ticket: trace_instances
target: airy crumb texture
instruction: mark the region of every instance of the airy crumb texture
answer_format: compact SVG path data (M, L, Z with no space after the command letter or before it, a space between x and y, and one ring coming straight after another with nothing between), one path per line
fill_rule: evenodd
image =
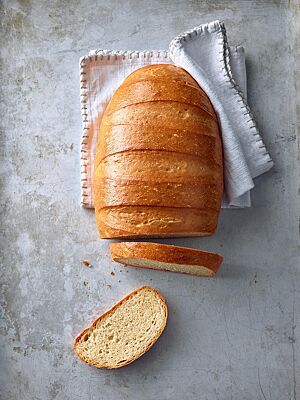
M209 277L214 276L218 270L224 258L217 254L205 251L181 247L149 242L121 242L119 243L112 243L110 246L111 255L113 260L122 264L138 267L159 270Z
M138 358L151 348L163 331L165 327L167 319L167 307L163 298L159 292L147 285L132 292L108 311L93 322L91 326L84 330L74 341L74 349L76 354L82 361L99 368L109 368L107 369L119 368L129 364Z
M210 277L215 275L215 272L210 269L203 266L196 265L180 264L176 264L161 262L154 260L150 260L138 258L120 258L115 260L116 261L122 264L127 265L144 268L180 273L193 275Z

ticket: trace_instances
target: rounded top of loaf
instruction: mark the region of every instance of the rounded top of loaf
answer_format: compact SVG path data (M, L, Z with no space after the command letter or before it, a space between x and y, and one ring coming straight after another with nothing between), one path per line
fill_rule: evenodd
M172 64L155 64L143 67L136 70L126 77L123 82L115 92L110 101L105 111L105 117L109 116L115 111L136 104L143 104L151 102L154 106L154 102L174 102L178 104L184 104L200 108L211 116L216 121L216 115L208 96L188 72L181 68Z
M140 79L140 78L144 79L159 78L165 78L173 80L181 80L186 81L186 83L199 88L198 84L192 77L189 73L182 68L171 64L154 64L152 65L145 66L136 70L126 77L124 83L132 82Z

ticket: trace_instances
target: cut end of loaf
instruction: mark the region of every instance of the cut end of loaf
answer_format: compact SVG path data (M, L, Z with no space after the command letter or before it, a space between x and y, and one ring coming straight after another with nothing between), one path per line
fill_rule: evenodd
M135 266L135 267L146 268L157 270L173 272L192 275L198 276L209 277L216 275L214 271L202 265L178 264L163 262L155 261L146 259L138 258L115 258L114 261L118 262L124 265Z
M81 360L96 367L110 369L119 368L129 364L141 356L153 346L163 331L165 327L167 319L167 306L161 294L151 287L145 286L132 292L108 311L93 322L91 326L84 330L74 341L74 351Z
M111 255L113 260L122 264L143 268L147 268L193 275L197 276L210 277L215 275L223 261L223 257L215 253L199 250L187 248L156 243L144 242L123 242L121 243L112 243L110 246Z

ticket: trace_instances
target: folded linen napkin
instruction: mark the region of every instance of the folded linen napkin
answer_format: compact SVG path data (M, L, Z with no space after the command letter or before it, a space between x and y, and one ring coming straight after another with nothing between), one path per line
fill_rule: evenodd
M224 156L225 194L222 207L250 207L250 189L254 187L253 178L269 170L274 165L263 143L246 100L246 79L245 56L243 47L229 48L227 41L225 28L223 23L216 21L211 23L199 26L178 36L171 42L169 51L122 51L94 50L80 60L81 92L81 105L83 121L83 135L81 147L81 165L82 207L93 208L93 189L92 184L94 156L103 112L108 102L116 89L131 72L146 65L158 63L173 63L186 69L206 92L210 98L218 116L221 126Z

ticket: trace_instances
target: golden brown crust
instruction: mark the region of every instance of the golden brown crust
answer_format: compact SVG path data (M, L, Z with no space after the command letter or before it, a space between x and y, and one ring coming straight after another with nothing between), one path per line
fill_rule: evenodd
M199 159L199 157L185 154L160 151L149 151L139 150L109 155L105 158L94 171L95 181L103 178L114 179L121 179L134 180L148 182L161 182L184 183L188 184L197 183L219 183L222 178L222 171L218 164L209 163L205 164L204 160Z
M75 352L79 359L84 362L90 365L97 366L89 362L80 356L77 351L77 345L82 337L96 326L98 322L102 320L106 316L112 313L124 303L128 299L136 294L140 291L146 289L153 291L160 301L164 312L164 322L159 332L153 339L150 344L144 352L136 355L133 359L129 360L122 364L106 366L101 368L112 369L116 369L127 365L131 363L140 357L148 351L155 343L161 335L165 327L167 322L167 318L168 314L167 307L165 300L161 293L157 290L149 286L144 286L134 290L127 295L108 310L93 321L90 326L85 329L75 338L73 346Z
M163 237L162 233L168 236L178 235L189 236L194 236L190 233L197 233L198 236L210 235L215 232L218 216L218 211L205 209L165 207L129 206L119 206L117 207L109 207L96 210L96 220L101 232L101 238L143 237L145 236L158 237Z
M218 123L210 114L198 107L192 105L169 101L154 101L152 102L133 104L115 111L109 115L104 117L102 124L103 126L107 124L111 126L123 124L146 125L150 125L158 127L165 127L177 129L184 129L198 132L200 129L206 134L217 137L218 133Z
M145 242L122 242L118 243L114 243L110 244L110 249L112 260L119 262L124 263L124 260L132 258L150 260L156 262L171 264L188 265L199 266L207 269L211 271L210 277L211 276L215 275L219 268L223 260L223 257L215 253L199 250L177 246L173 246L164 244ZM187 271L180 273L192 274ZM192 275L200 275L199 272ZM129 263L125 265L133 265ZM180 272L178 271L170 271L173 272Z
M197 82L193 79L189 73L183 69L172 64L156 64L143 67L135 71L129 75L126 79L123 84L127 85L139 81L152 79L156 79L161 82L162 81L178 82L178 81L182 82L186 84L197 88L204 93L204 92L199 86Z
M203 209L207 208L218 211L222 198L217 184L198 183L192 184L179 183L161 182L145 182L137 180L133 181L121 178L110 179L108 178L99 178L94 186L94 195L99 198L98 209L109 207L122 206L156 206L167 207L171 204L179 208L199 208Z
M178 82L161 81L158 89L157 79L151 79L131 83L133 84L122 85L118 88L110 102L105 115L110 115L114 112L122 108L135 104L159 101L177 102L181 104L192 105L206 111L212 118L217 119L208 97L201 91L197 88Z
M95 164L96 168L105 157L118 153L138 150L157 151L165 151L169 152L187 154L196 156L205 163L215 163L222 166L222 148L219 139L215 137L201 133L163 127L155 127L147 125L118 125L107 127L102 136L101 146L99 146L98 154L99 158Z
M223 170L222 147L218 123L215 112L208 97L193 78L184 70L173 65L159 64L142 68L129 75L113 96L103 116L94 166L94 196L97 222L101 237L184 236L203 235L212 234L215 230L223 192ZM147 207L147 219L157 221L150 224L144 223L141 207ZM204 211L192 212L190 208ZM130 211L124 210L124 206L130 207ZM193 218L199 218L197 223Z

